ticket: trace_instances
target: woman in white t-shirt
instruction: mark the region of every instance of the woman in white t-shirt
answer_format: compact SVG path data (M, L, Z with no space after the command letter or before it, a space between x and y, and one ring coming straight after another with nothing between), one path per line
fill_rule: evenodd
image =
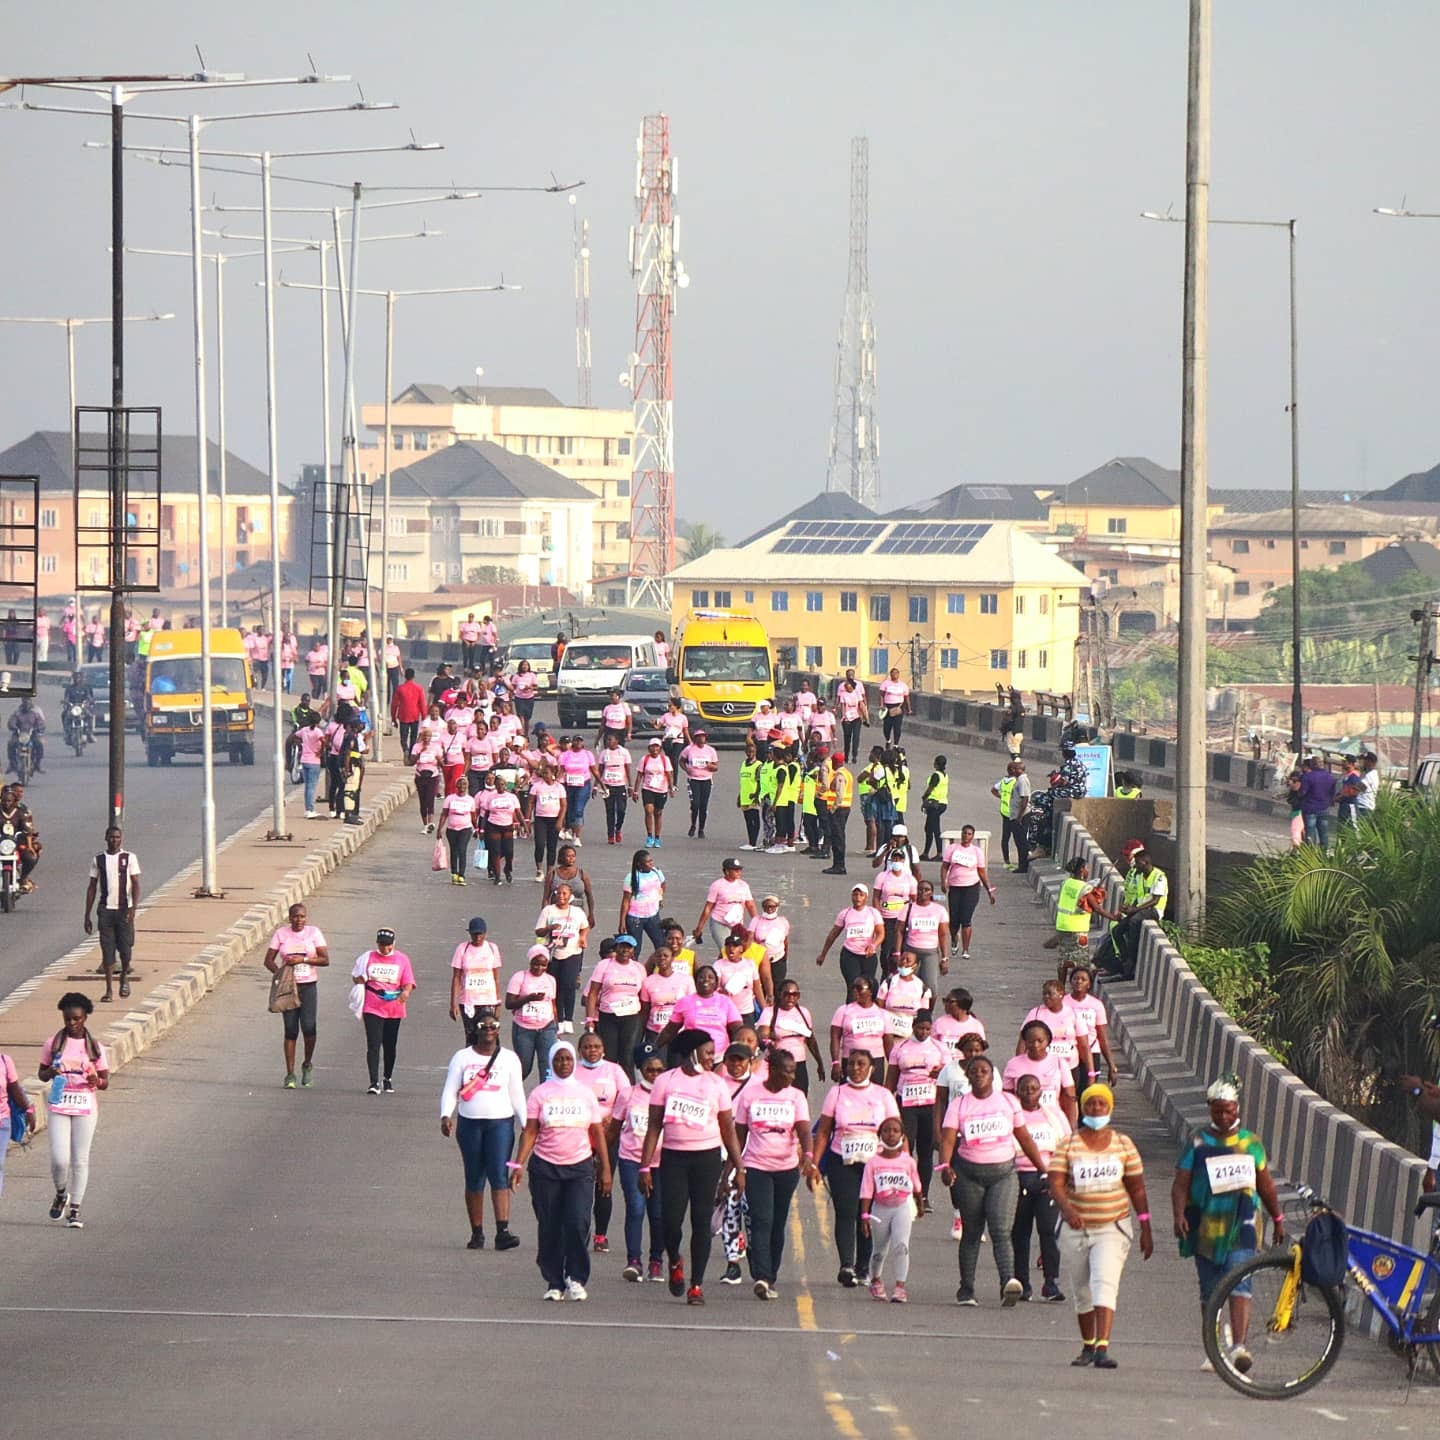
M949 903L952 950L958 940L962 960L970 959L969 949L973 931L973 918L982 890L987 894L991 905L995 903L996 891L989 883L983 848L974 843L975 829L969 824L962 827L960 839L947 848L942 859L942 893L946 894Z
M577 989L590 927L589 920L583 908L572 902L572 890L569 882L561 881L555 888L553 902L542 909L535 924L536 939L547 945L551 957L547 972L557 981L556 1004L559 1018L558 1033L563 1036L575 1033L573 1021Z

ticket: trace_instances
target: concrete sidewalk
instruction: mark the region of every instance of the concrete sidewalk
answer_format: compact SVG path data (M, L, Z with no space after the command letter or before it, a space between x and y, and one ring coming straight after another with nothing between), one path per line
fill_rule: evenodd
M269 809L222 842L218 872L224 895L202 899L195 894L201 863L196 861L142 900L136 923L135 969L141 974L129 999L102 1006L98 939L88 937L0 1000L0 1050L10 1055L34 1098L44 1089L37 1077L40 1048L61 1027L56 1005L64 992L81 989L97 1001L91 1032L107 1048L112 1074L154 1044L283 921L290 905L306 897L373 836L415 791L411 771L401 765L375 764L368 766L361 823L353 826L325 820L305 820L296 795L289 841L267 841L272 816ZM83 912L83 890L76 890L76 930ZM37 1100L37 1124L45 1129L46 1110Z

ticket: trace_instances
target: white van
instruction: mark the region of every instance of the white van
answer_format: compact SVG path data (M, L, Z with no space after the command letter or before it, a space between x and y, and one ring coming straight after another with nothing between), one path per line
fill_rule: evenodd
M660 664L653 635L622 635L576 638L568 643L555 675L558 706L558 721L561 727L573 728L599 718L612 689L623 690L626 674L636 667L656 667Z

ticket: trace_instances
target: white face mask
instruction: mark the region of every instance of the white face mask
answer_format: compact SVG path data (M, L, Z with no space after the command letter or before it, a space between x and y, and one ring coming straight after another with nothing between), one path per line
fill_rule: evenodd
M898 967L898 973L901 977L908 978L912 977L915 973L915 967L902 965Z

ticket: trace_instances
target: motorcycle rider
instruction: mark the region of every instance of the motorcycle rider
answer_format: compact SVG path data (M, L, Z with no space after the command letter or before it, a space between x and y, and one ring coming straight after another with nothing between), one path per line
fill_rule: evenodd
M23 893L32 893L36 886L30 877L38 862L40 848L32 814L23 802L23 787L7 785L0 789L0 826L8 824L15 828L17 843L17 851L20 861L20 888Z
M18 773L18 743L24 735L29 737L32 745L34 774L43 774L44 745L43 741L46 725L44 714L30 697L24 697L16 711L11 714L7 726L10 736L8 747L8 768Z
M64 692L62 704L62 716L67 743L73 743L68 739L72 722L70 712L71 706L80 705L84 710L83 720L86 740L93 743L95 737L93 720L94 700L94 691L81 672L76 671Z

